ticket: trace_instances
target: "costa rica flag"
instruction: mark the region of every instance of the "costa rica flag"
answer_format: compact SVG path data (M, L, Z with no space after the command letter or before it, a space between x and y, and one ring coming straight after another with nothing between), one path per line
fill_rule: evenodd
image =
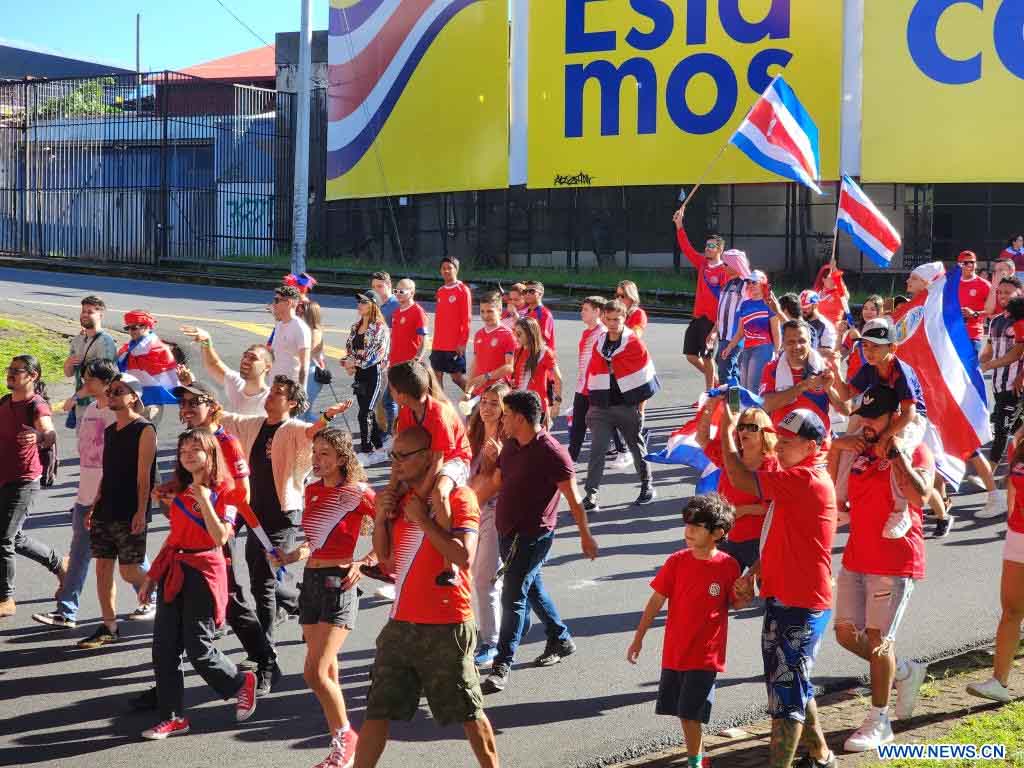
M877 265L884 268L890 266L892 257L901 246L901 239L899 234L858 185L847 175L843 174L837 215L836 228L847 233L861 252L868 256Z

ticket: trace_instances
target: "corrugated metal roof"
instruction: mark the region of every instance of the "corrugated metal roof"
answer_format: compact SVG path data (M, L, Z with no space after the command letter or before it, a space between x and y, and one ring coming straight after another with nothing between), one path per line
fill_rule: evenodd
M26 77L41 78L88 77L107 74L128 73L130 70L98 62L89 61L4 43L0 42L0 79L21 79ZM271 63L274 57L271 50Z
M238 81L245 80L276 79L275 46L269 45L205 62L180 71L185 74L206 79Z

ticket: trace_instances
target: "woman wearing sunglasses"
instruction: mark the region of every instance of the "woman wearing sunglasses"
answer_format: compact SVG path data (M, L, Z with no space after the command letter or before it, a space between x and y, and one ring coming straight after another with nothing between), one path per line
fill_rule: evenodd
M386 381L385 368L388 364L390 345L390 332L380 308L380 298L372 289L358 295L357 309L359 318L352 326L346 341L346 356L340 361L345 370L354 377L353 388L358 406L358 416L360 439L359 453L369 454L383 446L384 434L377 423L375 412L377 402L382 395Z
M625 326L631 329L638 337L642 337L648 323L648 317L646 312L640 305L640 298L637 285L631 280L622 280L616 288L616 298L626 306Z
M735 507L735 522L726 540L718 546L737 560L742 572L758 561L761 530L768 507L755 496L736 489L729 480L726 472L722 471L717 492ZM749 471L775 471L781 469L776 453L777 436L770 417L763 409L752 407L741 411L736 429L739 441L740 457ZM707 457L719 467L725 467L720 441L711 437L712 415L717 408L723 407L723 396L709 399L701 412L698 423L697 441Z
M534 391L540 397L547 427L553 422L552 411L556 414L562 402L562 379L555 354L543 340L540 326L533 317L518 319L514 330L517 346L513 362L512 388ZM548 380L553 381L553 403L548 401Z

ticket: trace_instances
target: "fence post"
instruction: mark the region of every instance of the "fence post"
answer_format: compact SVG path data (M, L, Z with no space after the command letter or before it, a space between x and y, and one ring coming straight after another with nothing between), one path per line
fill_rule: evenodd
M159 264L161 260L169 259L169 232L168 234L170 206L168 182L168 138L167 134L168 126L167 104L168 100L168 72L164 70L162 80L163 87L161 91L161 138L160 153L161 157L160 186L160 202L158 227L159 231L159 247L155 262Z
M29 144L30 136L29 126L31 117L30 95L32 91L27 76L24 83L24 100L23 155L24 166L23 173L23 181L20 230L22 255L27 258L30 254L29 229L27 213L29 202L30 148Z

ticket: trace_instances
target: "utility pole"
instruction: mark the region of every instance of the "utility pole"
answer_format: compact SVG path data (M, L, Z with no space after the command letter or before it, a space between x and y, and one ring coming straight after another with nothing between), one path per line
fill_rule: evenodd
M137 118L141 114L142 93L141 60L141 13L137 13L136 18L136 94L135 112Z
M301 0L301 18L298 53L298 76L296 102L295 156L293 200L293 230L291 260L291 269L295 275L306 271L306 244L307 236L310 118L311 43L312 39L311 20L312 0Z

